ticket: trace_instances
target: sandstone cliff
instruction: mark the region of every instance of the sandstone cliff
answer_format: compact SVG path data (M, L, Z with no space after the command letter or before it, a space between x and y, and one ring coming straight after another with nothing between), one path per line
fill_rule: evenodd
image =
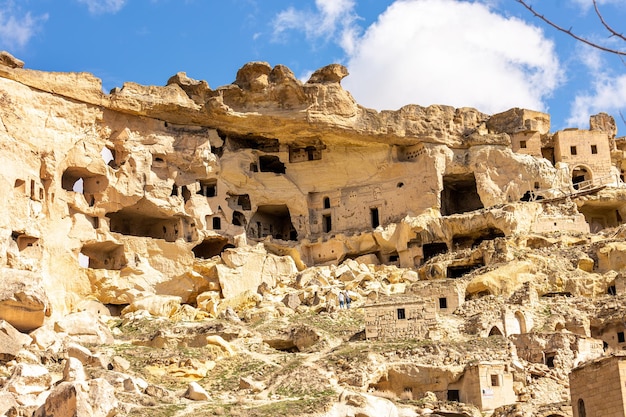
M217 391L210 369L258 361L247 334L266 350L309 352L301 365L311 369L314 389L324 400L345 389L324 415L375 415L386 407L398 414L395 404L366 392L373 389L417 399L436 393L427 406L445 409L453 398L490 411L502 404L528 403L535 407L567 401L567 373L582 361L602 355L602 349L578 347L579 338L602 340L616 350L622 345L604 340L613 329L614 319L597 318L597 297L619 293L626 250L619 237L626 212L626 189L623 182L624 143L610 115L593 115L589 130L550 131L550 115L520 108L491 116L470 108L408 105L396 111L379 112L360 106L340 85L348 70L334 63L317 71L303 84L288 68L255 61L240 69L233 84L213 89L178 72L163 87L127 83L106 95L98 78L86 73L48 73L29 69L5 52L0 61L0 215L0 319L34 339L17 345L66 355L67 341L55 344L58 338L107 346L113 341L108 327L87 329L100 314L130 340L125 327L156 317L193 322L193 335L183 336L180 328L134 343L150 347L212 347L211 362L194 364L196 375ZM289 328L295 315L325 314L334 325L343 320L334 304L339 290L350 291L359 310L351 313L346 332L380 332L375 304L387 296L403 293L434 302L433 313L401 339L441 341L441 347L399 347L403 361L375 348L358 363L346 363L339 369L319 361L334 348L334 361L346 361L353 349L369 350L367 342L344 343L346 334L325 333L313 325ZM9 390L23 409L54 416L68 390L91 406L106 397L121 397L113 386L72 367L62 387L43 377L40 389L27 394ZM517 368L513 390L499 403L481 403L448 394L470 390L472 377L488 369L471 363L496 359ZM276 371L280 360L264 358L270 378L243 376L240 389L269 403L281 386L293 397L303 396ZM567 350L554 372L536 366L534 346L544 343L554 351ZM568 300L556 301L560 313L539 313L554 303L543 296L566 295L587 300L574 314ZM225 320L233 327L232 333L213 329L198 339L199 326ZM5 387L22 384L23 373L8 367ZM568 330L567 336L522 336L535 331ZM503 339L479 348L470 345L497 332ZM147 395L142 383L124 382L125 389ZM92 352L86 352L75 368L96 363ZM186 398L203 398L202 386L191 386ZM232 405L231 388L226 386L221 402ZM476 411L458 409L445 415L470 415ZM245 327L266 320L268 329ZM177 366L166 372L187 374ZM234 351L229 340L248 357ZM35 398L46 391L49 400Z

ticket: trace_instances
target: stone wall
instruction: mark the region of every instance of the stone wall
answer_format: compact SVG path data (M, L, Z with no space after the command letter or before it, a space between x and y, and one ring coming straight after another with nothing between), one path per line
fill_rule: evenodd
M436 308L433 300L423 300L413 296L393 296L374 304L365 305L365 323L366 339L373 339L386 340L393 339L420 339L427 338L430 331L436 323Z
M586 416L603 416L622 417L626 416L626 394L623 386L626 381L626 361L624 356L612 356L589 362L571 372L569 377L571 402L573 410L573 416L577 417Z

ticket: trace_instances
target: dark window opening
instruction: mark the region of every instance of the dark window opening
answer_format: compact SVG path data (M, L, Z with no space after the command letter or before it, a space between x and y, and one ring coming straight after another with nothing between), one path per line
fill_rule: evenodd
M332 220L330 215L324 215L322 219L324 233L327 233L331 231L332 229Z
M251 210L251 203L250 198L248 194L242 194L244 195L239 195L237 200L238 204L242 209L247 211Z
M606 352L608 350L609 346L609 344L605 341L603 341L603 351Z
M217 180L202 180L200 181L199 182L199 189L196 194L205 196L206 197L215 197L217 194Z
M270 155L263 155L259 157L259 166L260 172L272 172L278 174L285 174L286 171L285 164L280 161L279 157Z
M471 173L466 175L448 175L443 177L443 189L441 193L441 215L446 216L459 213L464 213L484 208L477 191L475 175Z
M586 417L586 412L584 403L583 399L579 399L577 403L578 407L578 417Z
M433 243L429 243L422 246L424 262L440 254L445 254L448 250L446 243L440 242L435 242Z
M609 295L613 295L613 296L617 295L616 288L616 286L614 285L610 285L607 290L607 294Z
M460 402L460 391L458 390L450 390L450 388L447 392L447 400L451 402Z
M255 163L251 163L250 166L250 171L253 172L258 172L258 165Z
M233 245L229 244L227 239L217 237L219 238L212 238L206 239L192 249L193 254L196 258L209 259L213 257L221 254L225 249L234 247Z
M497 326L493 326L489 333L489 336L503 336L502 332L501 331Z
M570 151L571 155L577 155L577 150L576 146L570 146Z
M405 185L404 184L403 182L399 182L398 184L397 182L397 188L401 188Z
M324 197L323 204L324 209L328 209L331 208L330 198L328 197Z
M490 377L491 386L500 386L500 380L499 375L495 374L491 374Z
M154 160L154 162L160 163L164 163L164 159L160 157L155 157Z
M554 368L555 366L554 362L555 358L555 354L546 354L545 359L545 363L548 368Z
M478 268L484 265L481 264L474 264L470 265L447 266L447 278L460 278Z
M597 148L597 146L595 145L591 145L591 152L592 154L596 154L598 153Z
M371 223L371 227L374 228L378 227L380 225L379 216L379 212L378 208L374 207L375 208L370 208Z
M232 224L236 226L245 226L246 222L246 220L244 214L238 211L234 211L233 213Z
M447 298L443 297L440 297L439 300L439 308L442 309L447 309Z
M226 137L228 145L232 150L243 149L254 149L266 152L279 152L279 140L275 138L267 138L251 134L241 135L219 131L218 129L218 135L221 137Z
M400 320L406 319L405 310L404 308L398 308L397 311L397 319Z
M183 199L185 203L191 198L191 193L188 188L187 186L182 186L182 192L181 192Z
M622 343L626 342L626 340L624 332L618 332L617 335L618 339L618 343Z
M213 230L220 230L221 228L221 218L219 217L213 217L212 220L212 226Z
M178 186L175 184L173 184L172 189L170 196L178 196Z
M394 263L399 261L399 255L397 254L390 254L389 257L389 261L390 263Z
M527 148L527 144L526 140L520 140L520 148L524 148L523 149Z
M554 165L555 163L554 148L552 147L548 147L550 148L541 148L541 153L543 158L547 159L549 161Z

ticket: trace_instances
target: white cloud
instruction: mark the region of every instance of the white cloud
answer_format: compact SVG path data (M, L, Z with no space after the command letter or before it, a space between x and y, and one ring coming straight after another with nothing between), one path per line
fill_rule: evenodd
M0 47L4 49L17 49L25 47L34 34L40 30L41 26L48 18L46 14L39 16L34 16L29 12L23 13L15 6L13 1L0 1Z
M345 88L351 91L360 104L379 109L396 109L406 104L444 104L456 106L471 106L488 113L495 113L513 107L522 107L545 111L544 101L562 81L562 72L552 42L545 38L541 29L514 18L506 18L493 12L483 4L452 0L398 0L390 6L357 42L352 53L348 50L348 66L351 75L343 81Z
M567 121L568 125L583 128L588 128L590 115L605 112L616 117L622 109L626 108L626 74L615 75L613 68L607 62L606 55L597 49L586 46L579 46L577 56L586 67L588 72L587 78L592 80L590 90L578 92L572 104L569 117Z
M80 3L87 5L88 9L91 14L116 13L124 7L126 0L76 0Z
M359 34L359 29L355 22L358 17L354 12L355 4L355 0L315 0L316 11L300 10L291 7L279 13L273 22L274 34L275 39L280 39L288 30L298 30L303 32L309 41L313 41L320 38L327 40L337 35L340 40L339 44L349 52L353 46L355 37Z

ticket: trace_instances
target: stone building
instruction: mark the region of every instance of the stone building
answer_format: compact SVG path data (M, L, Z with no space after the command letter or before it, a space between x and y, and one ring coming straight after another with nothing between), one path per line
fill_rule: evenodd
M415 294L424 299L432 300L435 306L437 313L452 313L465 302L465 285L460 281L453 279L444 279L442 280L433 280L417 282L410 287L409 292Z
M497 126L509 135L511 142L511 147L514 152L525 154L537 157L542 157L542 136L549 134L550 124L550 115L548 114L521 108L514 108L492 116L487 127Z
M599 417L603 416L620 417L626 417L626 355L612 355L588 362L572 370L569 376L571 405L572 405L573 417Z
M436 322L436 307L433 300L419 298L415 296L403 295L397 295L392 297L387 297L372 304L365 305L365 325L366 339L378 339L382 340L393 339L419 339L428 338L430 330L434 329Z
M568 333L543 333L532 332L512 336L508 339L515 345L518 357L532 363L542 363L551 368L555 368L568 370L576 366L581 363L598 358L604 354L603 345L602 341L594 338Z
M474 404L481 410L491 410L504 405L515 403L517 399L516 395L513 389L513 375L507 364L500 362L480 362L480 363L466 366L464 374L458 381L449 385L447 391L447 400Z
M566 163L569 167L574 187L579 183L608 176L611 172L611 150L607 133L599 130L565 129L554 134L554 154L555 162L561 162Z

